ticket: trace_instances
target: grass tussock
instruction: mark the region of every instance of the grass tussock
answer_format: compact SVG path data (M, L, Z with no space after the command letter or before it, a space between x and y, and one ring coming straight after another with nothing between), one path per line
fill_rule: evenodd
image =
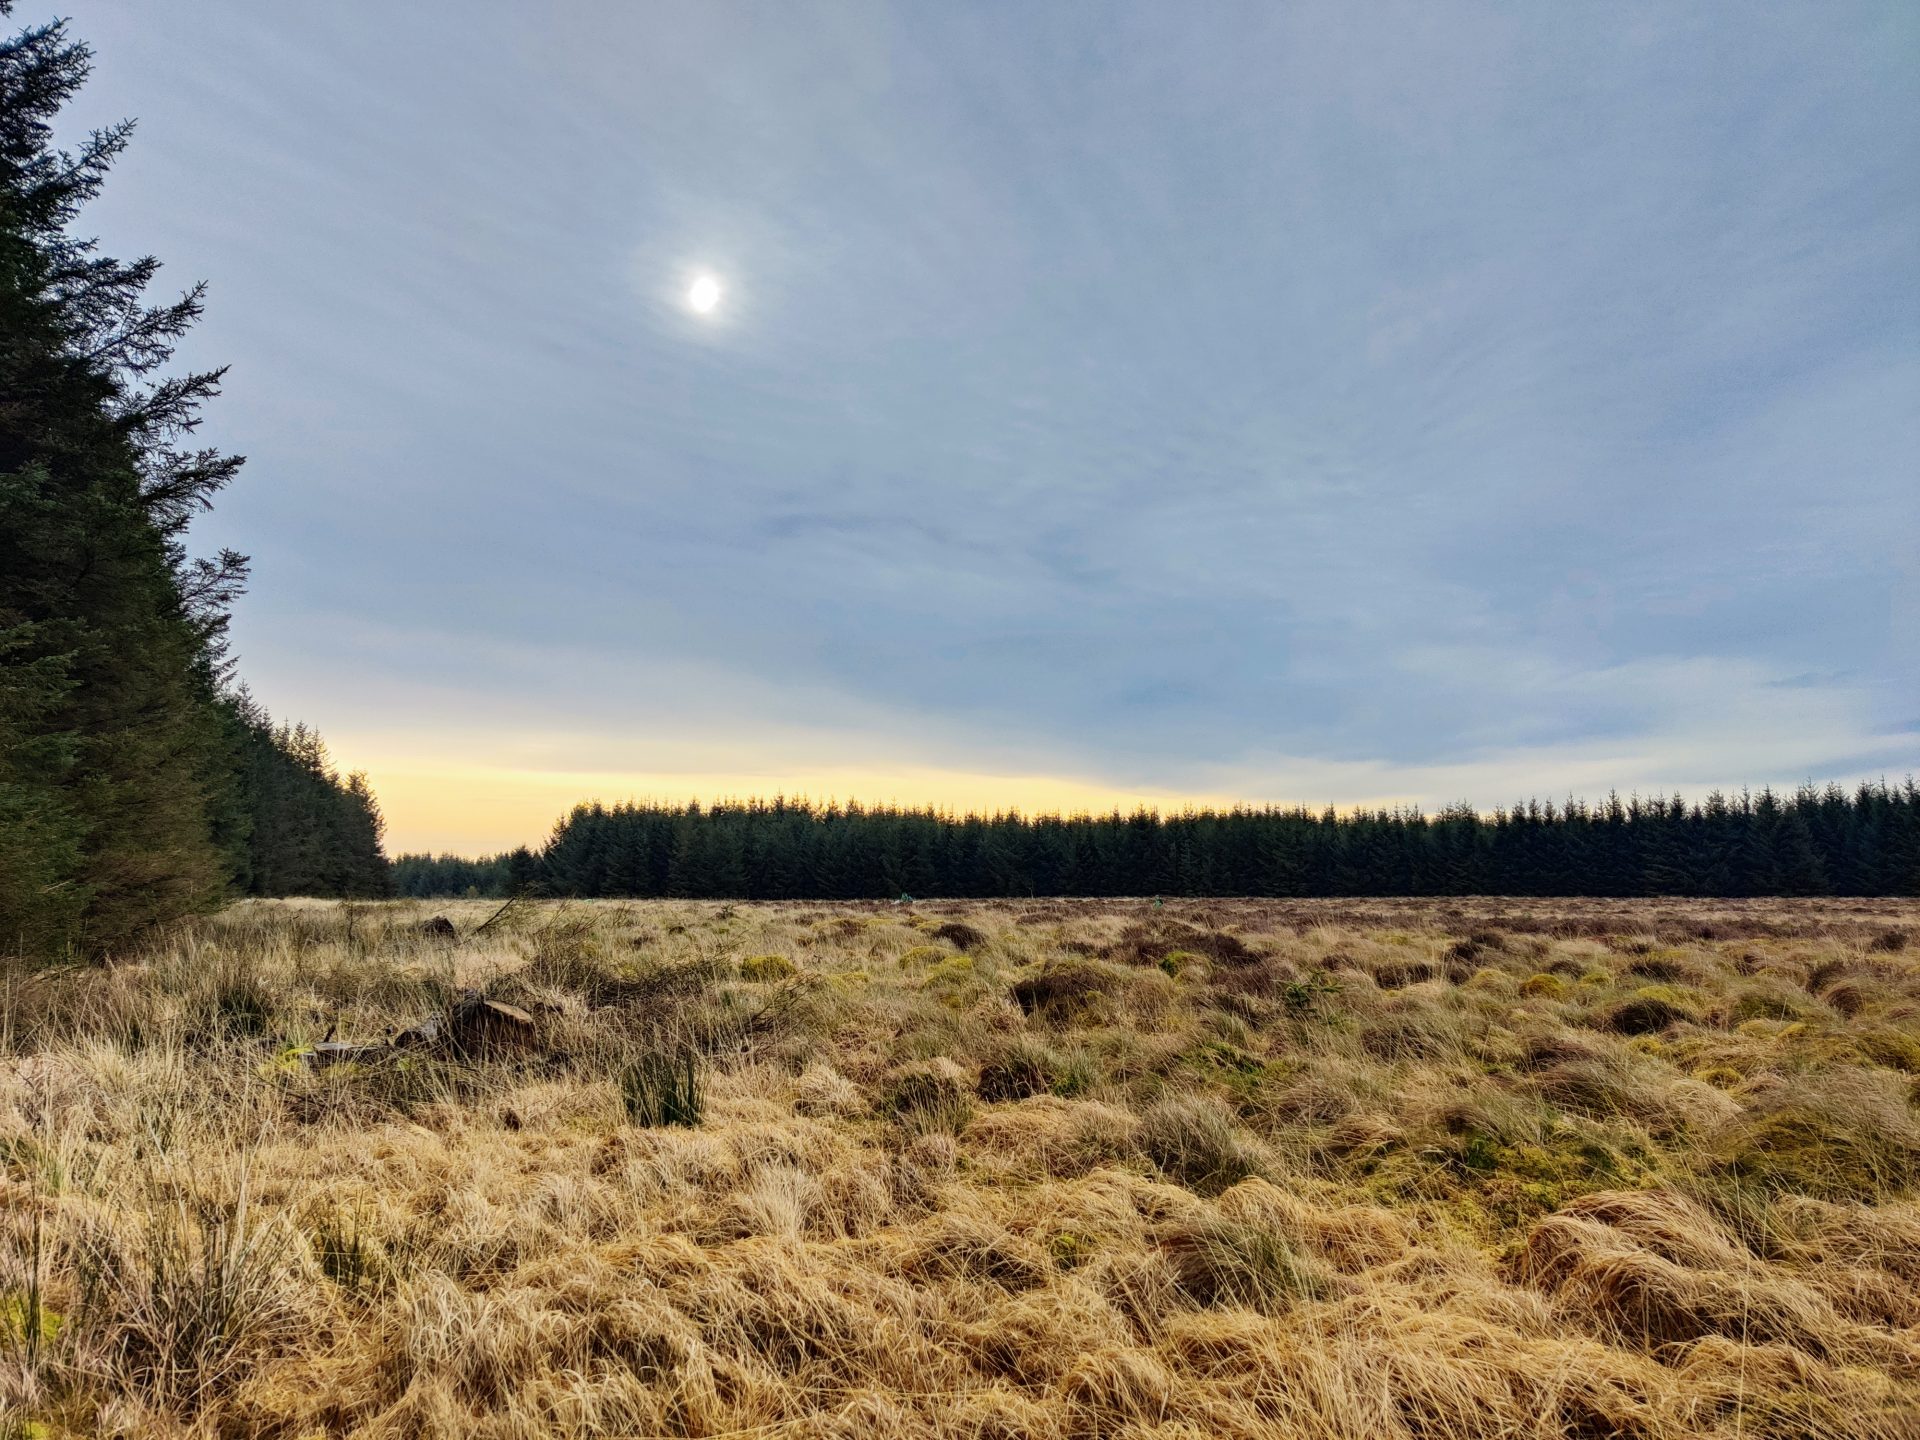
M1920 1430L1920 967L1911 902L1076 902L753 905L583 903L498 906L292 902L244 904L97 968L0 973L0 1437L448 1436L1244 1437L1455 1440L1484 1436L1908 1440ZM511 1043L405 1047L319 1062L314 1041L376 1041L456 1013L473 993L514 1008Z

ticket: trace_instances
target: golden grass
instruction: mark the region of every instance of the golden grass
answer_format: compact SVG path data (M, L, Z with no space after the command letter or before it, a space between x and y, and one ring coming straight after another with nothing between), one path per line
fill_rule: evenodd
M0 1440L73 1436L1344 1437L1880 1437L1920 1436L1920 950L1913 902L1045 902L883 906L583 902L525 907L483 937L446 944L416 927L443 912L468 936L490 907L248 902L101 970L0 973ZM299 1048L324 1036L377 1039L472 986L532 1013L538 1035L523 1052L312 1067Z

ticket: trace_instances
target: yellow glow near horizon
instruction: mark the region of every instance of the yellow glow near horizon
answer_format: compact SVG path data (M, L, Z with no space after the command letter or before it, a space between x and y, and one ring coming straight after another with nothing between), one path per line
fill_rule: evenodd
M931 805L963 812L1018 808L1026 812L1129 809L1144 805L1166 811L1193 805L1231 805L1237 797L1122 789L1068 777L1001 775L934 769L871 770L834 768L792 773L613 773L525 770L469 765L435 765L408 760L365 767L388 823L388 854L422 851L485 854L543 842L554 823L579 802L658 801L670 803L775 796L911 806Z

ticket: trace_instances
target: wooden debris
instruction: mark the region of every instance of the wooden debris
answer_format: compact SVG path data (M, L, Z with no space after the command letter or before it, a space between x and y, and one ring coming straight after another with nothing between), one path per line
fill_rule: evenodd
M370 1063L406 1053L428 1053L460 1058L472 1058L525 1049L534 1042L537 1027L533 1016L517 1006L487 998L475 989L464 990L444 1012L429 1015L391 1035L387 1040L374 1042L338 1042L330 1028L327 1038L295 1053L304 1062L318 1069L344 1063Z

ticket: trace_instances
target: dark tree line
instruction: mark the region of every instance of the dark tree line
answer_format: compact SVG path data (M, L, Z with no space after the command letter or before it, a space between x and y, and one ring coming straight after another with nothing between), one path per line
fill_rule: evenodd
M394 893L390 867L383 850L384 819L363 773L338 774L319 733L302 724L274 726L267 714L242 693L230 703L241 745L237 782L247 831L245 846L233 855L233 887L250 895L385 898Z
M71 228L129 139L130 121L93 132L74 154L53 148L50 123L87 77L91 56L57 21L0 40L0 952L104 952L158 923L283 875L349 876L360 885L380 861L377 820L322 828L354 857L282 863L281 816L325 812L304 778L315 774L312 737L274 731L231 686L227 611L246 581L247 559L231 551L195 558L186 549L187 526L235 476L243 460L193 443L203 404L219 393L222 372L166 373L176 343L202 313L202 286L160 305L146 302L158 261L111 259Z
M1920 792L1911 778L1903 784L1710 797L1692 805L1677 797L1518 805L1484 815L1462 805L1428 816L1412 809L1338 814L1276 808L1157 814L955 816L927 810L826 806L778 800L698 806L582 805L560 821L544 849L477 861L406 855L395 864L401 894L505 894L528 888L558 895L629 897L814 898L1179 895L1330 896L1361 895L1920 895Z
M406 898L464 897L505 897L522 888L532 888L537 876L530 851L521 851L476 858L445 854L408 853L396 857L392 863L392 877L396 895ZM513 853L525 857L526 884L516 884L511 864Z

